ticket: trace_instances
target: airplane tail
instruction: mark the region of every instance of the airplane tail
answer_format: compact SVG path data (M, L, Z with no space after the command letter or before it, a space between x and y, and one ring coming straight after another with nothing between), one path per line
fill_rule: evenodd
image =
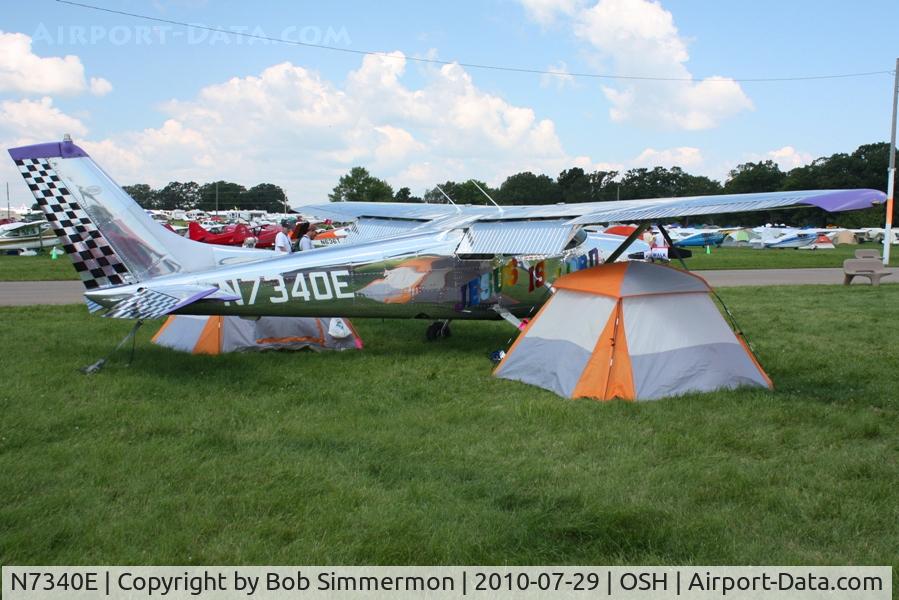
M163 227L155 221L82 150L67 137L64 141L40 144L9 149L10 155L78 272L85 287L89 290L138 282L157 277L179 273L207 270L218 266L260 259L259 251L234 248L222 248L191 241Z

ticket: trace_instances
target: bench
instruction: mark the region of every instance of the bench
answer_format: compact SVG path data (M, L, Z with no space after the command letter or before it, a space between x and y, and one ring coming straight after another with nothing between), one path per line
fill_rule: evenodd
M871 258L880 260L881 256L879 251L875 249L858 249L860 250L855 250L854 255L856 259L860 259Z
M848 259L843 262L844 278L844 285L849 285L853 278L857 276L868 277L873 286L878 286L881 278L893 274L886 269L880 260L871 258L863 258L859 259Z

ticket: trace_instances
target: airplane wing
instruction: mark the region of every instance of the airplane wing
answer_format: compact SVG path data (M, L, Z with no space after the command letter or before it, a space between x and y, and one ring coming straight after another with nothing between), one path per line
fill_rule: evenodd
M2 225L2 229L5 231L14 231L25 227L29 227L46 223L46 221L36 221L32 222L26 221L19 221L17 222L13 222Z
M514 206L493 206L360 202L342 202L305 206L303 213L344 222L355 222L346 243L356 243L382 239L413 232L463 230L465 235L457 250L457 254L524 254L547 255L562 251L581 226L617 222L636 222L713 214L807 207L816 207L832 212L869 208L885 201L886 194L869 188L843 190L819 190L718 195L569 204Z
M147 285L139 288L134 292L119 299L102 316L112 318L141 319L159 318L202 299L224 301L234 301L240 298L228 294L213 286L177 285ZM101 297L113 293L111 289L85 293L89 311L94 312L101 309L97 300Z
M361 219L391 219L427 222L452 216L467 217L490 221L556 218L570 218L581 224L596 224L617 221L638 221L722 213L745 212L783 208L817 207L829 212L835 212L868 208L885 202L885 193L871 189L848 189L844 190L816 190L716 195L568 204L495 206L373 202L338 202L304 206L302 212L319 217L345 222Z

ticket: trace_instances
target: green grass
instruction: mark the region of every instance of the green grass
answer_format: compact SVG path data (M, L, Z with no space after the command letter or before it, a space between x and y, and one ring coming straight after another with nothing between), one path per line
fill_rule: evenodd
M704 248L688 248L693 252L693 256L685 261L691 270L747 269L804 268L841 268L844 259L853 258L856 249L875 249L882 254L882 244L867 243L857 245L840 245L831 250L820 249L812 250L790 249L758 249L743 247L711 248L711 254L706 254ZM891 251L890 266L899 266L899 246ZM672 264L676 266L678 262L673 260Z
M0 281L38 281L61 280L78 280L77 274L72 265L72 261L66 256L62 256L52 261L48 252L33 257L0 255Z
M895 315L886 309L899 303L899 287L817 287L721 290L778 387L775 392L741 390L642 403L571 401L527 385L492 378L487 353L506 344L511 330L503 323L455 323L450 340L426 344L423 321L356 321L367 347L362 352L249 354L212 357L186 355L149 345L149 331L141 331L134 364L126 366L124 350L98 375L82 376L75 369L103 357L130 327L130 323L87 316L83 307L0 308L5 380L0 395L0 563L41 564L563 564L820 564L896 564L899 545L899 411Z

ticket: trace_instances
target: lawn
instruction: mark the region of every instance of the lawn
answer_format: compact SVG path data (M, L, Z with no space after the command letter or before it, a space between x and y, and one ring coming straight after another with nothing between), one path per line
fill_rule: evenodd
M846 258L854 258L855 249L874 249L882 254L883 246L879 244L865 243L857 245L841 245L831 250L819 249L813 250L791 249L757 249L745 247L737 247L711 248L710 254L706 254L704 248L689 248L693 253L692 257L686 260L688 267L692 270L745 269L802 268L840 268ZM899 266L899 246L891 250L890 266ZM678 265L677 261L673 261L672 265Z
M882 245L869 243L856 246L842 245L833 250L759 250L748 248L713 248L708 256L702 248L692 249L694 256L686 261L690 270L728 269L748 269L818 267L841 267L844 259L853 257L854 251L860 248L870 248L882 251ZM52 261L47 254L33 257L0 256L0 281L55 280L78 280L77 275L67 256ZM895 266L899 265L899 246L891 253L891 265ZM676 260L672 264L677 265Z
M5 380L0 397L0 564L621 564L899 564L899 400L896 393L899 359L894 315L885 308L899 303L899 286L722 289L777 386L776 392L746 390L691 396L646 403L569 401L527 385L492 378L487 353L506 344L511 330L503 323L456 323L450 340L425 343L423 321L356 321L367 347L361 352L248 354L207 357L180 354L148 344L153 325L140 333L135 361L127 367L123 351L99 374L84 377L75 369L106 355L131 324L87 316L83 307L0 308Z
M61 280L78 280L78 275L72 265L72 261L66 256L62 256L53 261L48 254L34 256L20 256L0 255L0 281L38 281Z

